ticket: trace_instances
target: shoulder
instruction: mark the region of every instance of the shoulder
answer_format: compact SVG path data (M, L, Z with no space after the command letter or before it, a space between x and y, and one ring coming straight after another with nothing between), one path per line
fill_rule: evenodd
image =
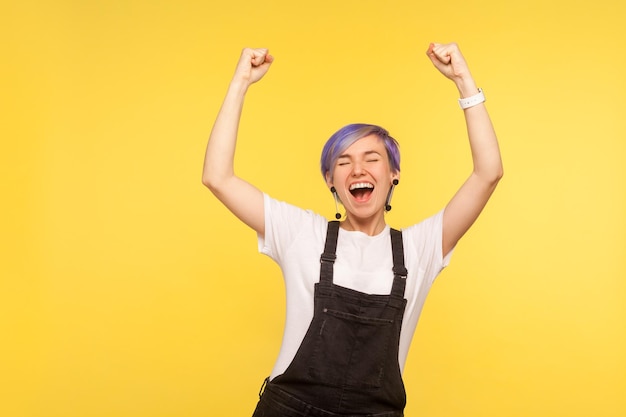
M406 241L407 237L412 240L429 240L438 235L441 236L443 224L443 214L444 210L443 209L438 212L426 218L415 224L401 230Z
M284 253L297 242L301 244L314 244L325 238L328 223L327 219L311 210L306 210L286 202L277 200L265 194L264 196L265 212L265 235L261 241L262 252L276 256L280 253Z
M289 203L275 199L264 193L264 206L266 214L266 227L268 222L275 222L279 225L287 224L302 225L313 224L326 226L328 222L327 219L313 211L308 209L304 209Z
M443 221L443 208L442 210L412 226L402 229L406 261L415 263L425 268L431 267L442 268L448 264L451 253L444 258L442 251Z

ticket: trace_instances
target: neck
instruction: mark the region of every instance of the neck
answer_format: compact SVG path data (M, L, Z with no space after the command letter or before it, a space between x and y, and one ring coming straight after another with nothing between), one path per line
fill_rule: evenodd
M353 218L348 215L345 220L341 222L341 228L348 231L359 231L366 234L370 236L374 236L382 232L386 226L386 224L383 213L379 216L374 216L368 219Z

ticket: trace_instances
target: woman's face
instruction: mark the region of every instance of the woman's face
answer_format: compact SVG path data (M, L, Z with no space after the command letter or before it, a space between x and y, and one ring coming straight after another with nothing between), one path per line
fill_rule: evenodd
M327 173L326 178L329 187L334 186L342 203L350 216L366 219L383 213L387 195L391 186L393 179L398 177L397 173L392 172L384 142L377 135L370 135L356 141L340 155L333 169L332 176Z

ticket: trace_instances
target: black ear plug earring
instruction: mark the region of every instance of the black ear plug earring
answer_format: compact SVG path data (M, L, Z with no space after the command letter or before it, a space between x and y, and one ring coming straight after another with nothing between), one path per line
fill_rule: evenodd
M333 185L330 189L330 190L334 197L335 203L336 212L335 217L337 220L341 219L342 216L341 215L339 212L338 206L338 202L339 200L337 192L334 186Z
M392 208L392 206L390 204L394 189L397 184L398 186L399 181L398 179L394 179L392 182L392 184L388 194L385 206L385 211L389 212Z

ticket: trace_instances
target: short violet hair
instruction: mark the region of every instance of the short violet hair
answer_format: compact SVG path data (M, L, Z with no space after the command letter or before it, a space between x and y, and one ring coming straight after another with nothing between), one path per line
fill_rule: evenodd
M399 146L396 140L390 136L388 131L380 126L368 124L350 124L343 127L330 137L324 146L321 157L321 172L325 179L327 172L332 172L336 162L340 155L350 146L355 142L360 139L373 134L379 137L384 143L391 168L395 172L400 172L400 157Z

